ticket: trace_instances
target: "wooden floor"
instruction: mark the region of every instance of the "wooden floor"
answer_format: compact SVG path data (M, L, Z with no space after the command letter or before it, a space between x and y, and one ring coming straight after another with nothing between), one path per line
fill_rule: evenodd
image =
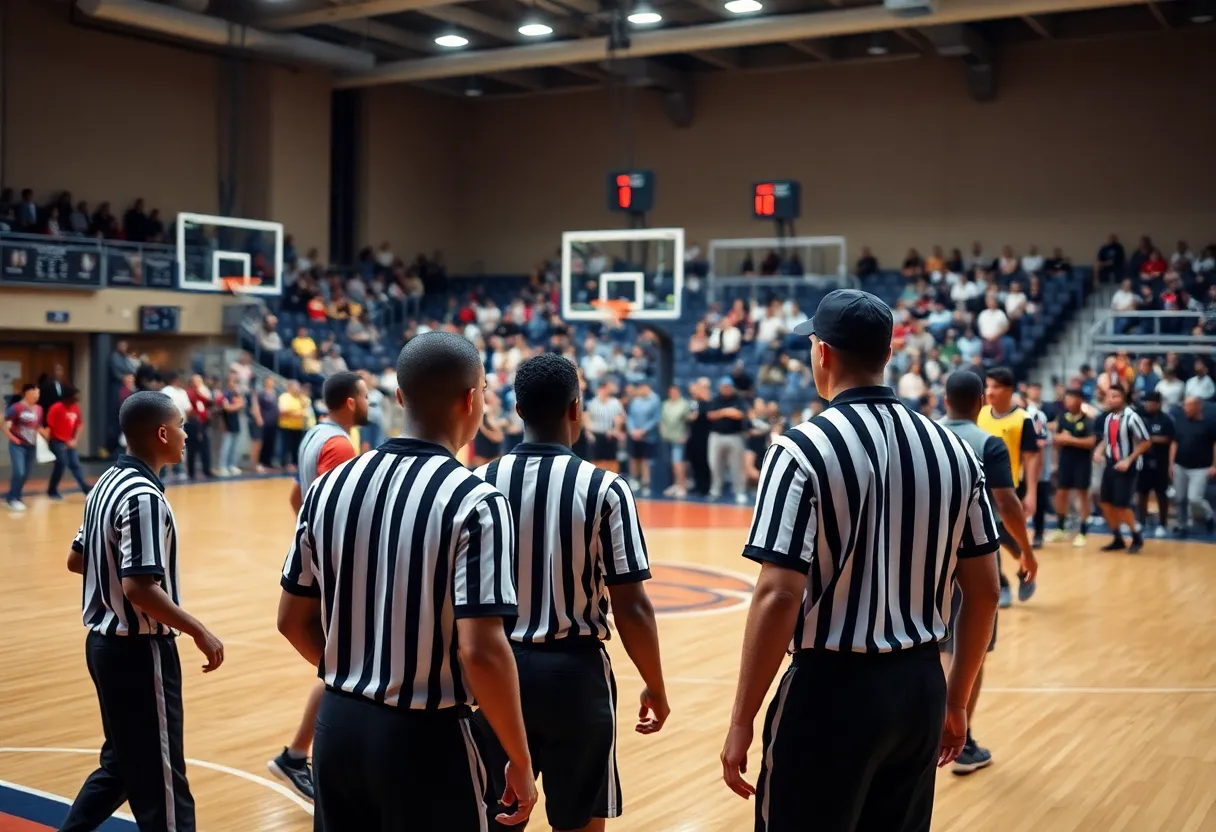
M1103 555L1096 537L1084 551L1063 545L1043 550L1040 592L1030 604L1001 613L999 648L989 661L986 688L975 725L976 735L995 754L993 767L965 778L939 774L935 830L1000 832L1086 830L1142 832L1216 829L1216 547L1151 540L1140 557ZM275 632L278 574L292 528L284 480L255 480L170 488L182 542L184 601L227 643L225 666L204 677L197 652L185 641L186 749L203 832L301 831L311 829L308 812L268 778L264 763L287 742L310 684L311 672ZM748 583L756 568L739 556L750 514L746 509L653 503L643 506L650 553L660 567L652 592L671 613L659 622L673 713L663 733L643 738L630 731L631 708L621 707L619 756L626 815L609 826L620 832L737 832L750 828L751 806L725 790L717 760L733 695ZM93 766L100 741L99 716L84 662L79 579L63 570L64 556L81 517L83 499L76 494L58 505L33 497L26 515L0 514L0 779L70 797ZM612 643L623 702L631 701L640 682L616 641Z

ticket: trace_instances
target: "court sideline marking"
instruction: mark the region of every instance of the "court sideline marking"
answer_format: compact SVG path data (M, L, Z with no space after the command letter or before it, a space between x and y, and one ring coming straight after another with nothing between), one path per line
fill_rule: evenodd
M64 805L70 806L73 801L62 796L27 786L0 779L0 788L5 788ZM116 810L111 817L134 823L135 819L131 814Z
M271 790L286 798L312 815L314 807L310 803L279 783L251 773L225 765L186 757L185 762L190 765L231 775ZM0 747L0 753L32 753L96 755L99 751L95 748L37 747ZM43 796L60 801L65 799L49 794L38 793ZM33 791L22 785L19 790Z

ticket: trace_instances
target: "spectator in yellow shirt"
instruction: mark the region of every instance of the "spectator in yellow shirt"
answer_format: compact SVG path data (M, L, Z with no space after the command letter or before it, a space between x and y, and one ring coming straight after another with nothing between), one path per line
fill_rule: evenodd
M299 382L292 380L288 382L287 389L279 398L279 429L282 440L282 458L285 468L290 472L295 472L299 445L304 433L308 415L311 410L311 403L303 391Z
M307 328L301 327L292 342L292 349L301 360L301 370L305 376L316 376L321 374L321 364L318 358L318 349L315 341L308 333Z

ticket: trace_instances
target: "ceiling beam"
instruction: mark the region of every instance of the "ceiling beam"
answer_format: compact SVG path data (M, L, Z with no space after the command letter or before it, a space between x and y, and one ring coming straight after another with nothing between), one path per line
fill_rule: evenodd
M416 11L448 4L453 0L365 0L365 2L351 3L319 9L312 11L267 18L260 20L257 25L262 28L274 31L294 29L315 25L331 25L337 22L363 19L406 11Z
M608 75L602 70L594 66L582 64L570 64L559 67L572 74L600 83L604 83L608 79Z
M1041 38L1049 41L1053 36L1046 21L1042 20L1035 16L1031 15L1026 15L1021 18L1023 22Z
M639 58L725 48L899 30L913 24L880 6L863 6L827 11L777 15L633 33L630 57ZM608 59L607 44L604 38L585 38L491 49L467 50L459 53L381 64L374 69L336 78L334 86L342 88L398 83L475 74L489 74L508 69L593 63ZM1143 0L941 0L932 19L935 26L1109 7L1143 6Z
M515 27L475 11L462 7L454 6L438 6L417 10L421 13L433 18L505 41L516 41L519 37Z
M1154 18L1163 29L1171 29L1172 25L1158 3L1153 0L1150 0L1147 5Z
M371 39L411 50L426 53L435 52L439 49L432 40L384 23L369 19L359 20L341 21L331 24L335 28Z
M691 52L690 55L700 61L723 70L731 70L740 68L740 56L738 50L726 49L728 50L697 51Z
M792 41L787 44L792 49L815 58L819 61L824 62L832 61L834 57L834 48L832 42L826 39L818 39L816 40L806 40Z
M543 73L538 70L512 70L493 74L491 78L498 80L527 91L537 91L546 88L547 84Z

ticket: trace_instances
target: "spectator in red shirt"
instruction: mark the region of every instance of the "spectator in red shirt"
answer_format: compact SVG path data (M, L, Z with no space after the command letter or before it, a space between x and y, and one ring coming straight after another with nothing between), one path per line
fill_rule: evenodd
M80 407L78 403L79 393L75 388L69 385L64 389L61 400L51 405L47 415L47 425L49 432L49 446L56 459L48 484L48 496L55 501L62 500L58 486L65 469L70 470L82 493L87 494L89 487L82 470L77 449L77 438L83 425Z
M43 419L42 409L38 404L40 392L36 385L27 384L22 387L21 398L6 410L5 417L12 468L10 487L7 497L8 508L13 511L24 511L26 507L22 500L24 485L36 461L36 444L39 433L46 439L47 431L42 425Z
M211 468L209 422L211 410L215 402L212 392L206 385L201 375L193 374L187 393L190 404L190 411L187 417L186 427L187 435L187 472L189 480L194 480L197 467L200 461L204 478L213 479L213 474Z
M1165 274L1169 267L1168 263L1161 254L1159 250L1154 248L1141 266L1140 274L1141 280L1154 281L1160 280Z

